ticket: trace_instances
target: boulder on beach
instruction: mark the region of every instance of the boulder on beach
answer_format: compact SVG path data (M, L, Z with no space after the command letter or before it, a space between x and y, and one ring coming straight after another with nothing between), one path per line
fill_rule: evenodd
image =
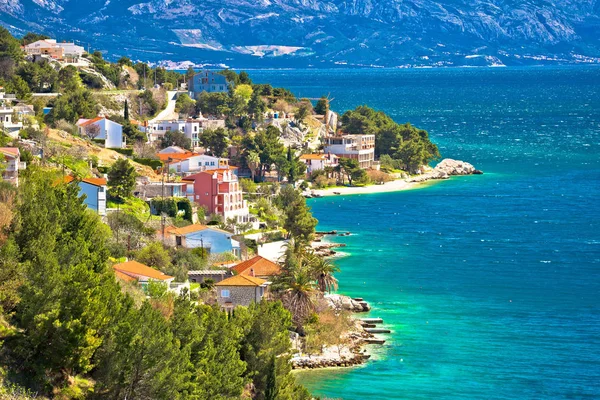
M327 300L329 306L334 309L339 310L341 309L346 310L353 312L365 312L370 310L370 307L368 303L364 301L357 301L347 296L336 294L327 294L323 297Z
M423 182L429 180L447 179L451 176L460 175L483 174L483 172L477 169L471 164L463 161L450 159L443 159L436 167L431 170L411 179L410 182Z

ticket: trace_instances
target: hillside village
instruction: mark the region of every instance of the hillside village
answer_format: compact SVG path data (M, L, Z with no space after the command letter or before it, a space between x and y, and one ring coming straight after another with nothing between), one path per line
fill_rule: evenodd
M328 294L337 287L336 269L315 249L324 245L314 241L316 223L303 197L317 196L313 189L350 185L380 184L402 174L415 173L439 154L423 130L393 123L389 117L363 106L340 117L330 109L329 99L298 99L289 90L253 83L247 72L192 70L182 74L122 58L115 64L105 61L99 52L88 53L80 46L30 34L19 41L0 31L0 63L5 66L0 73L0 169L5 183L0 187L0 243L7 252L12 242L21 246L20 255L3 258L6 295L0 297L4 337L29 346L40 358L45 344L13 331L27 321L18 317L23 304L34 299L23 294L36 280L28 275L29 249L38 239L21 240L28 220L61 226L62 214L71 212L84 220L89 213L99 222L88 222L100 232L109 270L105 273L118 284L120 294L134 300L141 311L146 303L169 322L179 311L176 299L232 313L240 307L250 307L260 321L264 313L274 312L284 319L272 327L302 340L286 341L272 357L295 352L318 354L342 340L354 343L348 335L355 330L345 309ZM66 372L60 364L49 364L23 385L47 392L49 386L59 391L74 390L73 377L93 377L99 393L111 393L131 377L122 375L120 383L108 382L98 366L83 368L79 363ZM304 392L289 383L288 370L265 355L256 371L241 368L232 374L242 378L231 393L249 398L266 398L266 383L252 376L281 375L281 391L289 384L294 398L306 398ZM41 217L25 206L29 202L42 203L48 212ZM84 204L87 211L71 206L74 212L50 196L65 197L65 204ZM73 261L61 255L64 283ZM20 355L9 351L0 358L20 360ZM90 347L87 355L106 350L98 344ZM175 398L172 392L150 398ZM9 275L8 263L21 272ZM45 227L28 235L46 234ZM49 376L47 371L57 367L61 371ZM143 387L128 392L131 399ZM286 315L271 307L283 307ZM69 224L63 229L82 229ZM350 351L342 360L355 357ZM242 357L249 369L252 362ZM21 373L34 374L25 368Z

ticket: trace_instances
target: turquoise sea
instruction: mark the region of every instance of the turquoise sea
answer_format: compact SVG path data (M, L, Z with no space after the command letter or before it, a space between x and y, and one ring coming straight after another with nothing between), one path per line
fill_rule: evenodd
M329 93L334 99L331 107L340 112L364 103L388 113L399 122L409 122L428 130L444 156L469 161L486 173L481 176L459 177L417 190L386 194L339 196L309 201L321 228L352 232L352 236L334 238L346 244L347 257L337 259L341 293L364 297L374 307L371 316L382 317L393 332L384 346L369 346L374 360L359 368L300 373L299 378L316 396L350 399L600 399L600 67L568 67L558 68L494 69L348 70L251 71L254 80L291 88L298 96L315 97Z

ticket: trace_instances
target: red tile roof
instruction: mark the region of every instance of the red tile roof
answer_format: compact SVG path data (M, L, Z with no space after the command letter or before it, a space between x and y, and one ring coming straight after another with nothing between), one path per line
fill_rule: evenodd
M10 155L15 157L19 155L20 153L18 148L14 147L0 147L0 153L7 154L5 155Z
M113 265L114 270L134 278L141 277L162 281L174 278L174 277L166 275L162 272L133 260L126 262Z
M105 119L105 117L95 117L97 118L90 119L79 124L77 126L84 127L99 121Z
M239 275L252 276L252 272L256 276L270 276L279 275L281 272L281 267L277 264L263 257L257 255L257 256L236 265L232 269Z
M85 178L81 181L97 186L103 186L107 185L107 180L104 178Z
M263 285L267 282L262 279L249 276L241 275L237 275L232 277L216 283L215 287L216 286L243 286L258 287Z
M173 161L182 161L190 158L194 156L201 155L196 153L190 152L186 152L184 153L168 153L160 154L162 153L157 153L157 155L161 161L165 161L165 162L169 160L169 158Z
M199 224L193 224L184 227L178 228L174 226L172 226L165 228L165 232L177 235L186 235L186 234L204 230L207 229L207 226Z

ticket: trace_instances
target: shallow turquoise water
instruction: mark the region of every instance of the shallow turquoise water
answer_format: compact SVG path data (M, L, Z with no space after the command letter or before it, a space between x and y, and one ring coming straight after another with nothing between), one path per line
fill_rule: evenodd
M383 399L482 398L491 399L600 398L600 118L600 68L329 71L252 71L253 80L289 87L300 96L315 97L331 92L334 109L341 110L365 103L388 112L399 122L409 121L428 130L444 156L466 160L487 172L482 176L456 178L422 189L397 193L333 197L309 201L322 228L353 232L352 236L334 239L347 244L348 257L337 259L341 292L366 298L374 308L370 315L382 317L393 332L382 347L368 347L375 359L361 368L299 374L301 381L316 395L347 399Z

